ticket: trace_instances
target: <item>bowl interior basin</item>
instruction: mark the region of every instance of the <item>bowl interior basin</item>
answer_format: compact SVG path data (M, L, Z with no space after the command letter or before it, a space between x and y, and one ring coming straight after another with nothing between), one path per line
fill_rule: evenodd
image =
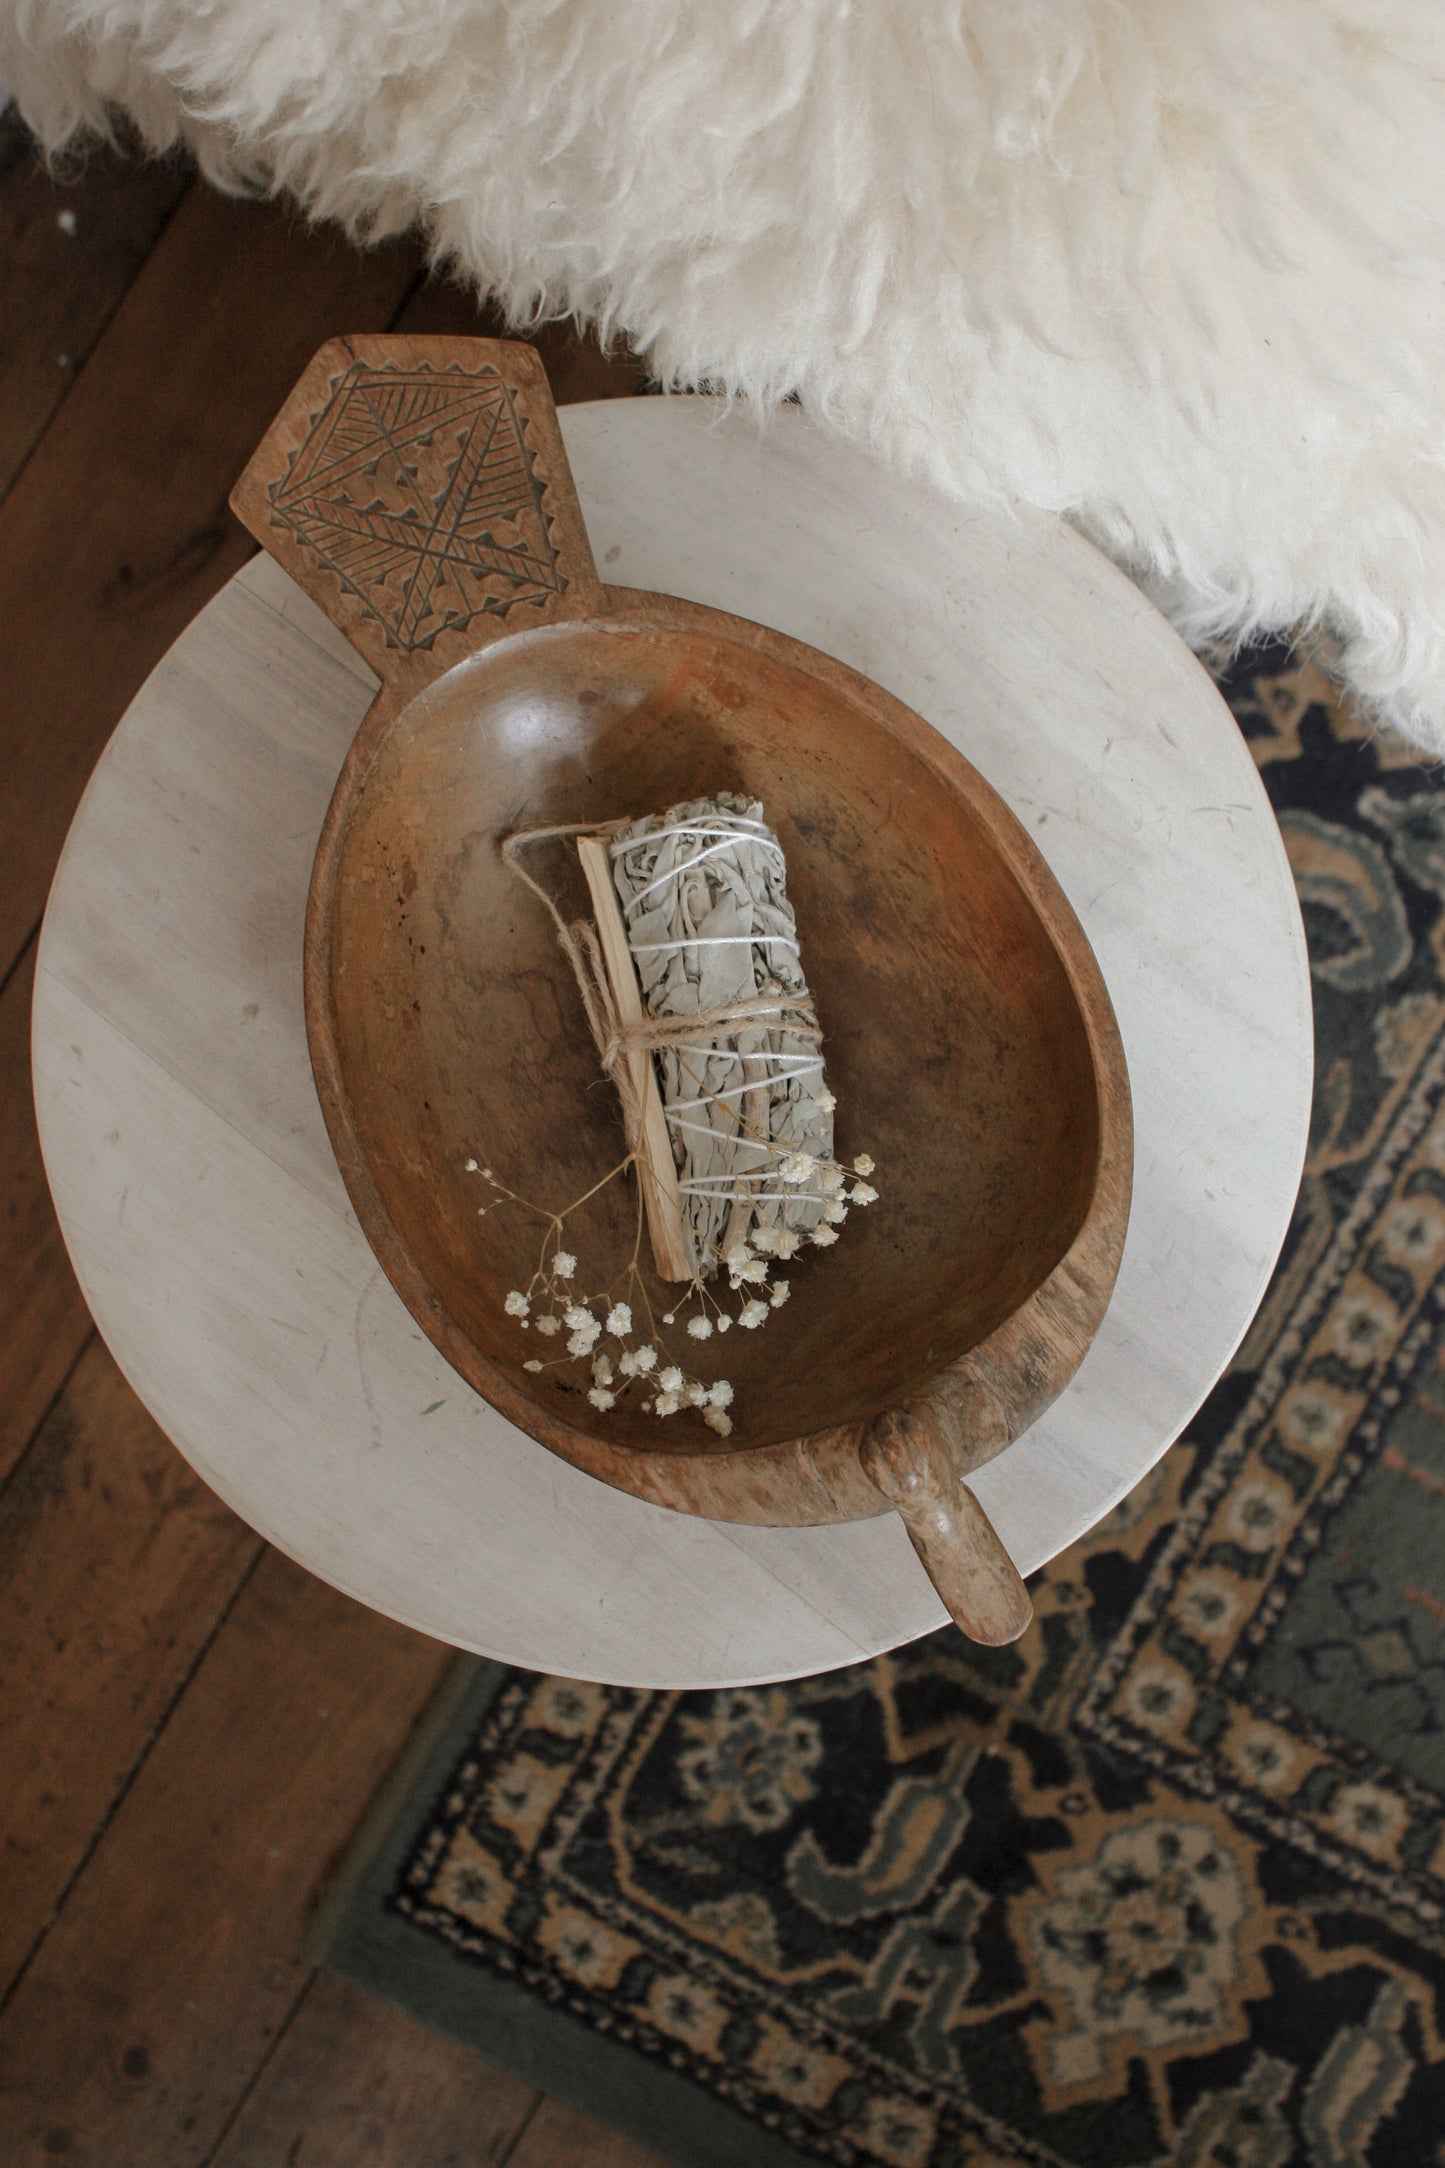
M1039 1286L1068 1249L1087 1215L1099 1163L1099 1102L1085 1020L1055 934L1068 909L1011 815L944 739L857 680L711 633L600 618L514 637L449 671L399 715L350 798L336 846L326 954L334 1069L345 1116L392 1229L390 1269L412 1304L421 1285L472 1355L462 1365L481 1391L501 1372L510 1412L603 1435L615 1446L709 1452L721 1443L689 1415L661 1423L630 1400L601 1415L584 1400L586 1379L523 1370L547 1346L503 1313L507 1290L528 1285L544 1222L513 1205L491 1210L471 1157L547 1211L568 1207L624 1155L618 1102L601 1072L570 971L545 911L505 869L498 842L512 830L637 815L725 788L759 798L784 847L806 974L821 1016L840 1158L872 1154L879 1202L851 1213L836 1246L791 1261L791 1300L759 1330L687 1345L697 1374L733 1380L734 1449L771 1444L865 1417L981 1341ZM619 1288L638 1228L635 1183L616 1180L567 1222L582 1292ZM588 911L574 852L550 844L527 861L573 917ZM669 1305L665 1283L650 1282L658 1315Z

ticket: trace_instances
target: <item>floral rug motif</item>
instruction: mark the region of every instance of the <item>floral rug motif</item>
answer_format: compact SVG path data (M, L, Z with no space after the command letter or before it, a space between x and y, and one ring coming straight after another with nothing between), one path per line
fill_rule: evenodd
M465 2017L468 1993L498 1981L554 2032L526 2067L565 2092L570 2042L602 2037L633 2075L590 2104L687 2167L806 2160L872 2168L1428 2168L1445 2163L1445 917L1445 791L1440 774L1363 732L1313 667L1278 649L1245 657L1223 683L1279 815L1306 914L1317 1011L1318 1081L1309 1168L1272 1291L1234 1366L1176 1449L1116 1513L1036 1581L1037 1625L1013 1651L979 1652L951 1631L852 1670L783 1687L689 1695L631 1692L504 1672L417 1785L332 1961L500 2054L513 2020ZM426 1944L432 1988L417 1990L398 1951Z

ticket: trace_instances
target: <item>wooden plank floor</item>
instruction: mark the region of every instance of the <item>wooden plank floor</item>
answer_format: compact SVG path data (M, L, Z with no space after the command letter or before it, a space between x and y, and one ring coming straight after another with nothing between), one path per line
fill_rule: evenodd
M36 935L56 857L86 777L131 696L180 630L251 550L224 504L231 481L302 364L328 335L393 326L442 331L492 330L462 293L426 281L419 249L399 242L363 254L273 208L220 198L185 170L98 151L59 177L43 172L19 124L0 120L0 855L0 1571L0 2162L88 2168L583 2168L648 2168L650 2156L305 1961L302 1936L329 1875L449 1668L449 1650L357 1606L267 1547L206 1490L145 1414L93 1330L69 1267L44 1184L28 1087L28 1021ZM641 373L552 327L537 338L559 400L633 394Z

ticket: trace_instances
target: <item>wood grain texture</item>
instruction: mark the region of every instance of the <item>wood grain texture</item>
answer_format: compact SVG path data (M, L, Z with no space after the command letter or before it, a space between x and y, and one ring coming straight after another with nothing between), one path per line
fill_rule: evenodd
M8 1774L0 1798L0 1846L8 1899L0 1911L0 1995L5 1991L181 1688L192 1665L261 1548L259 1539L215 1498L157 1429L98 1340L94 1338L6 1493L0 1521L0 1762Z
M157 1430L96 1342L65 1385L91 1327L53 1216L31 1117L27 1049L33 954L23 952L0 993L0 1086L10 1117L0 1138L0 1478L21 1461L0 1504L0 1992L92 1848L72 1892L84 1913L80 1935L42 1948L24 1978L48 1983L39 2012L20 1990L28 2081L0 2097L0 2157L167 2164L188 2158L195 2099L211 2102L213 2135L227 2125L274 2046L278 1991L308 1977L296 1957L303 1904L292 1903L267 1934L247 1914L276 1893L264 1874L226 1870L230 1809L294 1847L314 1842L309 1878L318 1887L415 1712L386 1656L398 1635L365 1616L357 1644L337 1633L338 1599L290 1609L290 1631L270 1646L244 1611L239 1629L250 1666L200 1653L259 1540L207 1492ZM295 335L298 361L325 332L356 321L379 269L403 291L417 259L408 249L338 267L338 245L252 207L211 205L188 235L162 233L146 313L154 335L107 323L188 179L180 170L126 162L98 148L59 186L41 171L13 121L0 121L0 493L82 385L86 404L47 499L0 531L0 578L10 634L29 612L23 703L8 685L0 725L11 768L31 760L31 805L53 789L52 848L70 812L78 780L133 685L228 564L195 547L249 445L224 446L225 408ZM320 2105L296 2162L359 2132L367 2159L419 2160L406 2141L427 2130L440 2160L477 2161L480 2132L509 2145L534 2096L393 2012L322 1979L300 2005L325 2021L295 2041ZM326 1772L299 1780L293 1825L286 1795L297 1778L297 1732L283 1720L273 1740L263 1720L279 1673L298 1681L316 1658L310 1689L324 1707L329 1662L359 1660L376 1707L343 1725L332 1796L313 1817ZM221 2018L244 2013L234 2038L212 2035L213 2008L175 1974L174 1921L195 1922L193 1985L213 1952L222 1967ZM179 433L188 468L135 513L146 429ZM137 565L140 533L152 572L181 556L175 591L131 597L120 580L96 601L94 568ZM151 1779L157 1730L172 1742L167 1798L137 1843L132 1803ZM240 334L213 375L186 362L206 317ZM36 550L65 589L54 609L29 579ZM250 1783L259 1814L211 1789L229 1773ZM279 248L245 246L235 236L252 223L282 227ZM81 504L66 477L87 460L98 495ZM176 383L166 372L166 311L183 361ZM132 838L139 889L148 885L143 820ZM239 1725L248 1770L226 1761L225 1741ZM75 646L66 607L80 599L84 638ZM369 1752L356 1752L356 1731L375 1719ZM154 2094L159 2071L180 2122ZM83 545L73 581L65 544ZM62 1384L60 1405L25 1449ZM264 2145L274 2123L249 2126Z
M328 615L382 679L392 711L448 666L493 638L596 614L606 607L571 481L543 366L534 349L518 342L392 336L343 336L322 346L292 390L231 492L232 508L253 534Z
M102 152L76 156L48 170L36 143L14 109L0 115L0 327L0 499L4 496L83 366L92 348L192 180L189 168L179 160L122 160Z
M858 675L759 626L655 597L620 597L610 617L503 640L447 673L398 714L380 700L352 745L316 851L307 923L307 1032L319 1096L349 1195L383 1266L418 1321L472 1386L546 1445L606 1481L672 1508L766 1526L859 1518L882 1508L858 1461L862 1426L892 1400L947 1390L950 1365L967 1355L1010 1419L995 1452L1047 1406L1082 1359L1106 1303L1127 1223L1131 1146L1127 1079L1107 996L1080 928L1018 822L948 742ZM592 821L723 787L762 800L783 841L840 1104L884 1171L888 1209L859 1220L827 1260L795 1273L786 1317L727 1349L735 1435L723 1447L699 1425L664 1430L633 1401L601 1416L532 1381L503 1297L530 1275L531 1227L499 1213L479 1218L461 1168L474 1152L560 1203L589 1191L620 1155L615 1102L595 1090L595 1056L547 915L516 892L499 854L521 803L529 826ZM634 1204L619 1184L595 1197L576 1233L596 1284L618 1286L635 1237ZM927 1063L900 1059L897 1039L867 1021L892 1014L931 1052ZM908 802L908 822L878 822L877 800L889 788Z
M606 2130L583 2112L550 2098L539 2107L515 2151L508 2156L507 2168L667 2168L660 2158L617 2132Z
M1006 1646L1019 1638L1032 1620L1032 1604L1022 1579L963 1478L966 1470L987 1460L991 1441L999 1451L1009 1442L1003 1413L987 1406L957 1426L948 1419L952 1412L925 1398L916 1411L901 1407L885 1411L867 1427L862 1446L862 1462L870 1480L897 1508L915 1548L955 1623L972 1639L986 1646Z
M7 877L0 903L0 968L8 967L37 921L65 828L92 765L126 703L188 620L250 552L225 507L230 484L278 401L323 337L340 326L385 323L417 276L416 252L394 243L360 256L336 237L305 235L289 214L198 190L188 195L138 275L0 511L0 738L7 773L0 822Z
M334 1975L317 1975L216 2155L212 2168L410 2168L490 2168L516 2156L511 2151L538 2105L536 2091L483 2057Z
M0 1129L0 1485L5 1480L76 1361L92 1326L61 1237L42 1163L30 1084L30 1031L35 959L33 943L15 966L0 993L0 1103L7 1115Z
M77 820L46 929L37 990L37 1089L60 1209L90 1301L161 1425L237 1510L359 1597L479 1652L540 1668L640 1685L707 1686L815 1672L897 1644L944 1621L897 1516L805 1530L731 1527L663 1511L597 1485L520 1434L459 1383L387 1287L348 1211L308 1073L298 956L310 858L337 772L375 683L295 586L260 559L189 630L127 718ZM884 683L963 749L1041 842L1104 967L1128 1052L1136 1115L1136 1202L1110 1313L1073 1383L1020 1442L968 1477L1016 1564L1030 1572L1105 1511L1159 1458L1226 1363L1272 1267L1293 1200L1309 1111L1310 1011L1302 927L1277 829L1233 720L1198 666L1131 587L1077 538L1044 521L965 520L783 413L765 437L696 401L645 400L563 411L562 428L599 563L610 578L764 618Z
M0 2018L0 2120L7 2168L65 2158L79 2168L189 2168L205 2160L310 1976L297 1951L307 1913L373 1791L444 1673L450 1653L354 1604L271 1552L250 1579Z

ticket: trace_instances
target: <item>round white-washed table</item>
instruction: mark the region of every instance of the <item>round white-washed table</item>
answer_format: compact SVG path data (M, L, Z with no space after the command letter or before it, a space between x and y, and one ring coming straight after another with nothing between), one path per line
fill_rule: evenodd
M312 1087L302 1018L302 925L312 852L335 777L374 683L361 661L273 562L257 558L194 620L131 705L88 787L57 872L41 941L34 1010L34 1073L43 1150L66 1241L102 1334L142 1400L207 1482L258 1530L319 1575L373 1606L457 1645L534 1668L631 1685L760 1683L848 1664L933 1629L946 1617L895 1515L831 1528L765 1529L686 1518L613 1491L547 1452L477 1397L426 1340L382 1274L349 1208ZM1115 1002L1130 1068L1137 1138L1133 1217L1112 1307L1080 1373L1041 1423L972 1480L1022 1570L1055 1556L1137 1483L1184 1426L1239 1344L1282 1243L1302 1164L1313 1061L1303 928L1277 827L1239 731L1205 673L1128 581L1066 527L1031 516L971 515L897 479L787 410L764 433L700 400L644 400L563 409L562 426L599 568L612 583L660 589L765 622L845 660L914 707L976 763L1034 835L1088 930Z

